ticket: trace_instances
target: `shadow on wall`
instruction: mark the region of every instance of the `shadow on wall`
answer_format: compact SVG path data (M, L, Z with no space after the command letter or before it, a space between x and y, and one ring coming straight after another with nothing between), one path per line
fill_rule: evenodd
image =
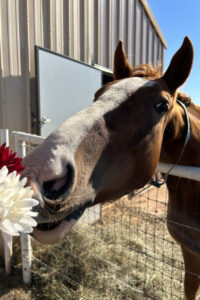
M39 132L38 111L37 91L36 86L36 81L34 77L27 82L29 79L26 80L23 76L10 76L8 77L2 78L1 101L1 112L0 127L8 129L12 131L13 130L37 133Z

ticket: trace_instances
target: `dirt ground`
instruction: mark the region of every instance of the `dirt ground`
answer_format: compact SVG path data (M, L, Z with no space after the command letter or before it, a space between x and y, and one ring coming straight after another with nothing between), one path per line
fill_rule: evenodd
M115 206L127 207L127 208L131 206L131 207L138 208L139 211L142 211L150 214L154 214L162 217L166 216L167 208L168 197L168 193L167 189L165 185L164 185L159 188L159 189L155 187L151 186L148 186L143 189L142 189L134 194L130 194L114 202L104 204L102 207L102 216L103 216L109 212L109 209L111 213Z

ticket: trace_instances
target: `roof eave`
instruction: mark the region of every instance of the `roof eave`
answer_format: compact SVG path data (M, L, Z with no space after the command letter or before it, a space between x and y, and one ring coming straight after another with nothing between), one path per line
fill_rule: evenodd
M158 24L153 14L151 9L150 8L148 3L147 0L139 0L143 7L144 7L145 11L150 19L160 39L161 40L164 47L167 48L167 43Z

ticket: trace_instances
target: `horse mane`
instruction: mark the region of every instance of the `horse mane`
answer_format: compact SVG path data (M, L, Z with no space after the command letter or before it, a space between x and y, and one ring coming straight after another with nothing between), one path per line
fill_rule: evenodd
M159 65L155 67L151 66L153 65L146 64L142 64L135 66L132 70L129 77L143 77L149 79L149 80L154 79L160 78L162 75L161 70L161 66ZM117 79L110 82L101 87L95 94L94 99L93 101L95 102L100 95L104 92L112 85L120 80L121 79Z
M135 66L132 70L132 74L130 74L134 77L143 77L149 79L156 79L161 77L162 76L161 67L162 66L158 65L155 67L149 64L142 64Z

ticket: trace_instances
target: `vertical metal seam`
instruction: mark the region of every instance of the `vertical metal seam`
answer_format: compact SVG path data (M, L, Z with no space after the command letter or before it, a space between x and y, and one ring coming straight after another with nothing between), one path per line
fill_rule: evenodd
M164 51L165 49L163 43L162 45L162 74L164 71Z
M144 10L143 6L140 7L142 8L141 15L141 33L140 31L141 37L140 36L141 40L141 44L140 59L140 63L146 63L144 62L143 61L143 45L144 47L143 43L144 45L143 38L143 34L144 20Z
M157 59L157 65L159 65L160 64L159 59L159 50L160 40L158 36L156 37L158 37L157 48L157 56L156 61Z
M133 64L134 66L135 48L135 9L134 0L128 0L128 7L127 5L128 12L127 17L128 21L127 36L127 55L129 60L132 66Z
M36 21L35 23L36 20L36 14L35 1L33 1L33 21L35 25ZM36 30L36 29L35 27L33 31L34 35L34 41L37 41Z
M136 64L136 54L137 48L136 49L137 45L136 36L137 38L136 32L137 28L136 30L137 23L137 19L136 21L137 15L137 11L136 13L137 9L137 1L139 0L135 0L134 5L134 50L133 63L134 67Z
M31 132L31 112L30 93L30 59L29 40L28 27L27 25L25 31L26 29L25 40L26 38L25 45L26 58L25 71L25 77L26 83L25 85L26 89L25 94L26 92L26 108L27 116L26 121L27 131L30 132ZM25 9L25 12L24 10L25 17L25 21L28 26L28 5L26 0L24 5Z
M108 66L110 67L112 64L112 46L114 41L113 40L113 31L112 20L113 22L112 18L114 11L113 13L112 4L113 3L112 0L109 0L108 3L109 7L108 5L109 12L108 13L109 18L108 22L109 26L108 31Z
M123 26L122 22L123 18L122 13L122 0L119 0L119 27L120 25L119 29L119 33L120 39L123 39Z
M44 29L43 31L44 23L42 17L42 1L40 1L40 26L42 27L41 30L42 28L41 33L41 45L45 46L44 45Z
M59 41L58 32L58 26L57 19L58 19L57 17L59 9L58 10L59 2L61 0L58 0L54 2L54 22L53 20L54 28L53 36L54 42L54 48L55 50L53 51L59 52L58 41Z
M82 61L86 61L87 63L88 57L87 50L88 38L88 34L89 34L88 30L88 26L87 21L89 16L88 11L88 2L84 2L83 8L82 15L83 24L80 24L81 27L82 25L83 36L82 41L83 39L83 45L80 46L83 48L82 58ZM80 50L80 58L81 56L81 48ZM81 33L80 31L80 35L81 37Z
M93 63L98 63L98 0L94 0L94 30L95 28L94 32L93 41L94 48L93 59Z
M105 29L104 35L105 33L105 39L103 40L106 40L106 44L105 51L106 52L104 56L106 59L105 64L106 62L106 67L109 68L109 56L110 42L110 38L109 40L110 34L109 36L110 32L109 29L110 25L109 18L109 1L107 0L106 2L105 11L106 23L108 27L106 31Z
M4 128L4 124L3 107L3 99L2 94L3 84L2 86L3 78L3 69L2 52L2 25L1 16L2 12L1 7L2 3L0 3L0 115L1 119L0 124L1 128Z
M52 33L52 2L53 1L49 0L49 35L50 41L49 43L50 49L53 49Z
M9 62L9 74L12 74L12 46L10 34L10 17L9 15L11 10L10 7L10 1L7 1L7 8L8 6L7 13L7 24L8 32L7 30L8 34L8 46L9 50L8 48L9 56L8 60Z
M20 76L22 72L21 67L21 61L20 50L21 46L20 39L19 24L18 19L19 21L19 2L16 0L16 10L15 19L16 35L16 46L17 62L16 66L17 70L16 71L18 72L14 74Z
M153 26L152 25L153 30L152 43L152 52L153 56L152 61L153 66L155 67L155 55L154 51L155 45L155 30Z
M147 50L146 55L147 63L149 63L150 59L149 47L150 43L149 41L150 37L149 30L150 32L150 21L148 18L147 23Z
M102 51L101 46L101 12L100 5L101 1L100 3L101 0L96 0L98 1L97 4L97 8L98 22L97 26L98 38L98 54L97 56L98 64L101 64L101 49Z
M69 56L69 0L64 0L63 3L63 52L64 54Z

